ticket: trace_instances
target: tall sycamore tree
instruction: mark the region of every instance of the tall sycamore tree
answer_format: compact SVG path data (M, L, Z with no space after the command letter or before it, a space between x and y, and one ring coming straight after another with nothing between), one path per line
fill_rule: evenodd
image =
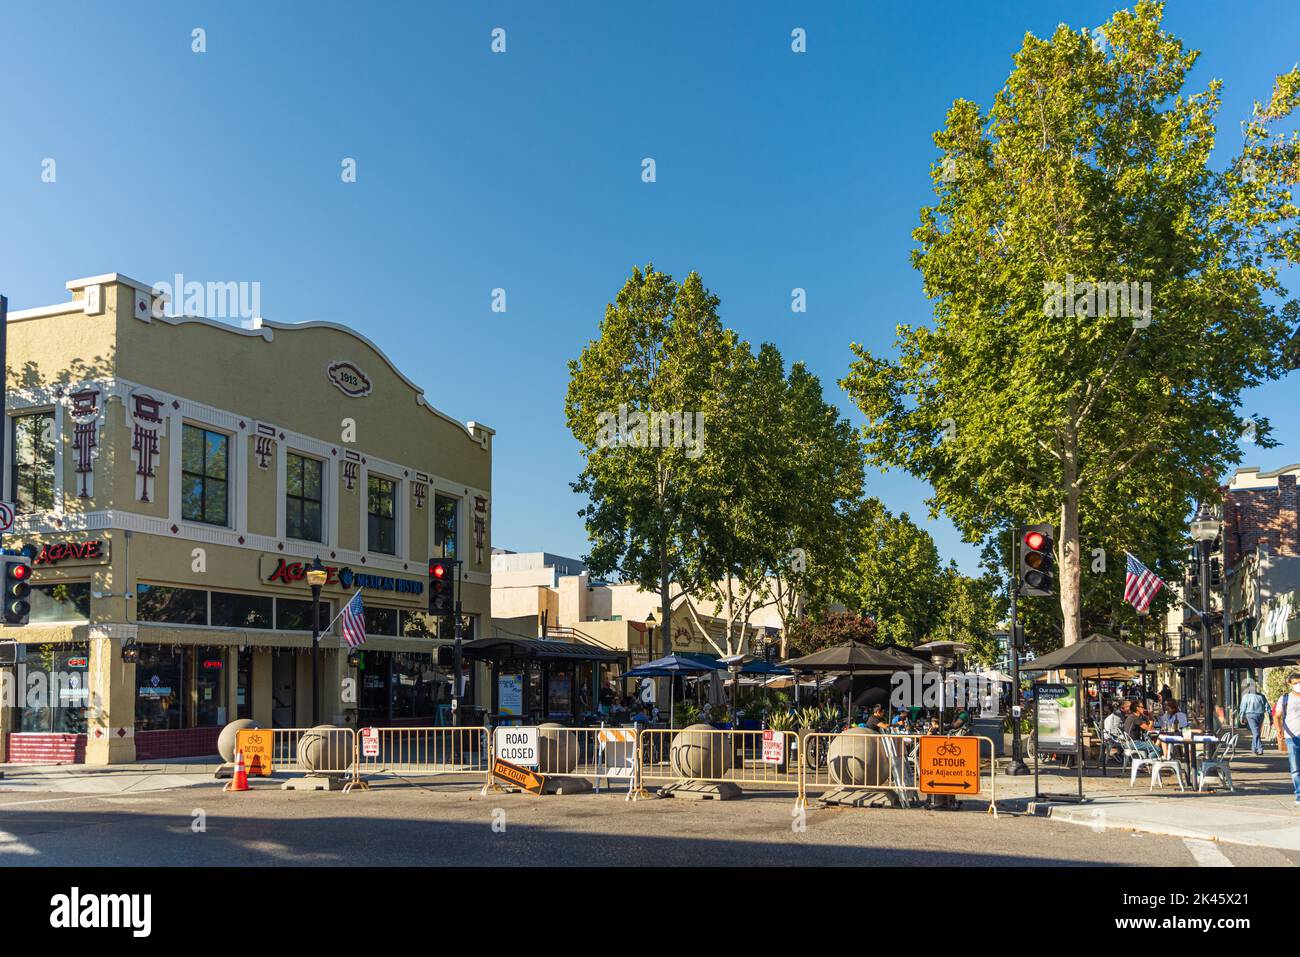
M1161 28L1163 5L1143 1L1091 33L1060 26L1048 40L1026 35L1010 75L986 111L968 100L955 101L934 141L944 155L932 170L937 202L921 210L913 259L934 312L930 327L899 326L894 360L875 356L860 345L844 385L866 417L863 442L870 462L903 468L930 481L932 510L945 512L972 542L1017 522L1050 521L1059 527L1056 546L1063 642L1080 640L1081 524L1139 551L1154 528L1181 525L1193 502L1214 495L1217 476L1241 459L1238 440L1247 426L1257 442L1269 442L1267 420L1243 415L1241 391L1286 373L1285 349L1298 313L1278 275L1300 258L1293 188L1300 176L1298 138L1277 131L1300 102L1300 70L1278 76L1271 98L1242 126L1242 146L1224 170L1211 169L1221 82L1183 92L1197 54Z
M597 574L614 574L661 594L663 648L671 650L673 585L682 581L681 541L693 535L692 504L705 496L698 486L709 478L699 464L709 444L707 413L727 384L728 364L737 337L722 326L717 314L718 300L693 272L681 284L652 266L635 270L606 310L599 333L569 365L570 379L566 397L566 418L571 431L582 447L586 465L572 489L588 498L581 512L592 544L588 563ZM684 416L677 441L662 428L663 416Z
M588 499L581 511L592 546L588 562L596 574L613 574L660 594L666 652L675 615L682 614L722 654L744 651L752 613L775 605L784 621L798 615L819 583L842 574L848 521L862 486L862 455L852 426L823 397L820 381L798 362L788 368L776 347L765 343L756 351L718 320L718 300L693 272L680 284L651 267L635 270L606 312L598 335L571 364L565 415L582 449L586 466L572 487ZM656 418L681 413L692 417L687 443L671 444L655 426ZM705 623L702 605L718 627Z

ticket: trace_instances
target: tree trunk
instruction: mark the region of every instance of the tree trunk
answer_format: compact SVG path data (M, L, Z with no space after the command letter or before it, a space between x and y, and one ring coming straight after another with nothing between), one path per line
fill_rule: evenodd
M662 657L666 657L672 653L671 611L671 604L669 591L670 587L668 567L668 553L666 535L661 534L660 539L659 557L660 561L660 591L662 622L662 635L661 646L663 650Z
M1059 534L1057 563L1059 570L1060 604L1063 616L1063 646L1068 647L1081 640L1081 566L1079 536L1079 489L1077 479L1077 465L1072 448L1067 448L1062 460L1063 474L1064 498L1061 509L1061 525Z

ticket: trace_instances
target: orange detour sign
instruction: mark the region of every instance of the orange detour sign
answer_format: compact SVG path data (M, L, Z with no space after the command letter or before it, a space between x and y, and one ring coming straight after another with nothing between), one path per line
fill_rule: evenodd
M974 795L980 792L980 743L978 738L963 736L923 736L920 740L918 759L918 782L920 793Z
M236 750L242 753L247 767L247 774L258 776L270 776L273 771L272 751L273 731L263 729L244 729L238 731Z
M530 769L495 758L492 769L493 777L538 795L542 793L545 777Z

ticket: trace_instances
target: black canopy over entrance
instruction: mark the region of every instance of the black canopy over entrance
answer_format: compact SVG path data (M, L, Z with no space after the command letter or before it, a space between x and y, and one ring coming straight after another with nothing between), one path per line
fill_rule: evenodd
M466 660L489 662L492 670L490 714L496 724L534 724L550 721L578 724L595 714L601 683L601 667L626 669L627 653L593 645L544 639L507 636L477 639L463 644L462 654Z

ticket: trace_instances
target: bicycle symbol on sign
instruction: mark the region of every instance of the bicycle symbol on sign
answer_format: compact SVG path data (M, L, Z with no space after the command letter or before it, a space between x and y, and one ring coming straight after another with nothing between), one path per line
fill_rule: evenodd
M962 751L961 747L954 743L944 743L937 746L935 750L936 755L941 756L957 756L961 755Z

